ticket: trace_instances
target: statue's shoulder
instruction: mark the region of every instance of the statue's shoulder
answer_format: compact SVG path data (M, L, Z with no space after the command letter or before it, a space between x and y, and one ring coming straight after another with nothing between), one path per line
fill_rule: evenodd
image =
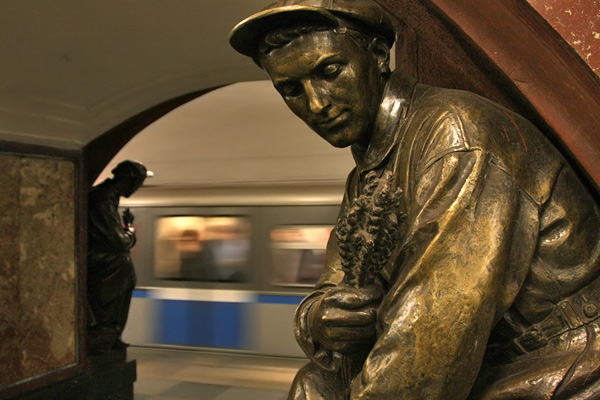
M413 105L420 110L454 115L461 118L468 118L474 116L481 120L481 117L489 117L495 114L503 114L510 111L500 105L475 93L463 90L431 86L423 84L417 84L415 90Z
M507 131L516 130L518 135L538 138L543 136L536 127L525 118L495 102L477 94L468 91L435 87L421 84L417 84L411 106L412 122L424 127L446 127L445 134L460 135L467 144L467 147L477 147L485 149L492 145L508 145L515 140L510 139L506 140ZM498 139L502 139L500 143L496 143Z
M550 182L566 162L560 153L537 127L520 115L486 98L467 91L439 88L419 84L416 89L414 113L418 115L412 125L422 127L415 143L421 154L426 155L426 165L452 151L478 150L519 184L536 202L542 203L550 194L542 189L552 186Z
M88 193L88 202L93 203L107 201L115 197L116 193L115 191L113 182L109 179L107 179L97 185L92 187Z
M406 142L410 143L414 154L421 154L420 158L424 168L449 153L456 151L463 151L471 149L474 141L465 127L463 122L467 114L466 110L476 102L476 97L471 98L471 93L431 86L423 84L417 84L414 89L403 129Z

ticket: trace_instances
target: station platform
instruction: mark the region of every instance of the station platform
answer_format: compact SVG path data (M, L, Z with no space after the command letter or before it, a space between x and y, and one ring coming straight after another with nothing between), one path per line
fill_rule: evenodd
M306 363L307 359L258 356L247 354L214 352L210 351L135 347L128 347L128 358L137 360L137 380L134 385L134 400L285 400L294 377L299 368Z

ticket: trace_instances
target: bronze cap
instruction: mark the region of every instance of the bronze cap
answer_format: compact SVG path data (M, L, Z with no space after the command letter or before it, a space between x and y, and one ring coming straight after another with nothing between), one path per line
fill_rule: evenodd
M255 56L259 42L270 31L288 26L305 23L315 23L333 27L343 26L343 21L349 22L355 26L362 27L366 30L382 35L391 47L395 39L395 31L389 14L378 4L371 0L280 0L267 6L261 11L250 16L239 23L230 32L229 39L231 46L240 53L251 57Z
M148 170L142 163L136 161L130 160L126 160L119 163L116 167L112 169L111 173L116 176L117 175L132 177L149 178L154 176L153 172Z

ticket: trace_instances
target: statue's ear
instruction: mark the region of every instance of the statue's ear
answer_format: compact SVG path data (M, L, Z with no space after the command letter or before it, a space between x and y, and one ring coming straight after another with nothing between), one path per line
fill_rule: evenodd
M387 43L381 38L376 38L371 42L370 49L375 59L379 70L381 74L390 74L390 49Z

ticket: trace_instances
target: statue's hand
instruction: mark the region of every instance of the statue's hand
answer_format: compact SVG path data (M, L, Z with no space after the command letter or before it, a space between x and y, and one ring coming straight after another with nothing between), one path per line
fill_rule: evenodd
M382 297L382 291L378 288L353 288L345 287L328 290L310 309L308 315L309 328L313 338L327 349L344 353L353 353L367 346L371 346L375 339L376 331L377 309Z
M122 216L123 221L126 226L130 226L132 225L134 220L134 216L131 212L129 208L125 208L123 211Z

